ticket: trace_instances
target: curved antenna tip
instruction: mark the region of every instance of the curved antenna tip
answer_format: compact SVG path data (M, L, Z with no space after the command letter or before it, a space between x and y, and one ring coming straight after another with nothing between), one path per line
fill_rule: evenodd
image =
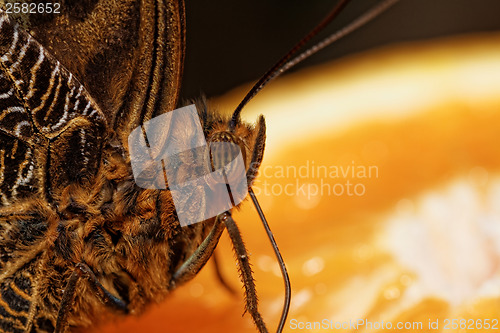
M261 208L256 197L256 196L251 187L248 190L249 194L263 224L269 239L271 243L280 267L284 282L285 288L285 299L283 307L282 313L278 327L276 332L281 333L285 325L289 310L291 302L291 285L289 277L284 260L283 259L272 232Z

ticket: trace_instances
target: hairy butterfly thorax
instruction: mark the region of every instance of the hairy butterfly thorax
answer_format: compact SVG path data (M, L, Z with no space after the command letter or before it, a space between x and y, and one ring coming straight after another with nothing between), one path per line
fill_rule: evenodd
M175 285L171 283L173 273L189 258L206 236L214 224L214 218L204 222L181 228L176 215L172 199L168 191L142 189L135 184L125 146L111 133L103 140L98 169L92 177L76 177L88 174L77 167L74 178L64 181L63 185L49 187L50 202L45 201L43 192L30 199L16 198L2 213L2 227L10 226L2 230L5 275L15 274L15 279L6 279L10 284L8 288L14 288L8 299L12 303L26 301L19 316L11 316L12 322L3 322L7 330L29 328L35 331L54 331L64 290L74 268L79 263L84 263L89 267L104 289L127 303L126 309L118 309L123 312L138 313L149 303L162 300ZM262 151L256 154L251 151L255 148L263 149L265 135L263 120L259 132L251 125L239 124L234 135L226 131L229 120L208 109L203 100L197 104L205 137L209 140L222 141L228 136L246 150L244 156L255 157L253 176L262 158ZM109 310L92 292L80 292L74 296L72 309L67 319L70 326L88 326L95 323L102 314ZM19 241L26 243L25 251L20 250ZM86 290L84 283L79 283L80 290ZM16 259L22 260L18 265L11 265ZM252 164L252 160L246 159L246 166ZM80 164L64 166L71 169ZM193 204L198 204L194 197ZM25 285L25 290L18 291Z
M241 179L259 214L279 260L285 280L286 299L278 330L282 331L290 302L290 287L285 267L263 213L251 188L263 158L266 128L263 115L253 125L242 122L240 115L242 108L268 82L298 62L368 21L396 1L386 0L335 35L295 58L290 57L336 16L348 1L341 1L328 17L281 60L256 84L230 117L208 107L203 99L195 103L205 148L169 155L169 163L173 167L168 177L154 171L155 161L145 162L144 175L153 177L151 184L162 183L162 187L141 187L133 169L130 140L134 130L146 131L145 124L174 110L177 105L184 56L185 38L184 5L182 1L97 0L93 1L63 1L60 13L18 17L22 28L4 13L0 13L0 332L62 332L75 327L89 327L111 314L141 313L148 304L162 300L177 286L193 278L211 257L223 231L227 230L233 244L245 293L245 306L260 333L268 331L258 308L257 295L247 252L238 228L231 215L231 209L241 204L232 197L239 189L229 186ZM210 215L199 213L218 203L199 191L185 191L180 201L174 200L174 185L186 183L199 168L210 176L206 178L206 191L216 193L223 186L232 203L231 207ZM178 203L193 217L202 216L192 224L181 226ZM186 142L196 128L186 122L178 129ZM244 171L238 174L232 162L241 156ZM210 175L220 170L224 178L221 182ZM160 150L170 143L160 141ZM203 163L193 163L200 155Z

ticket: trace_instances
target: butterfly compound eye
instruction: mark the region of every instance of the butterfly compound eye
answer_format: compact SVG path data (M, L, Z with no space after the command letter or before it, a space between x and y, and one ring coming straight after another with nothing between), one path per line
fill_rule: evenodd
M232 161L241 153L244 161L246 161L246 154L244 145L242 140L232 133L228 132L216 132L211 136L209 140L210 148L210 155L213 168L216 169L222 168Z

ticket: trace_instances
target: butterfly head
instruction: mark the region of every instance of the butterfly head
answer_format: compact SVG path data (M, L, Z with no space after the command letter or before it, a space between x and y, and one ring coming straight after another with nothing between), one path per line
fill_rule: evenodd
M241 153L242 159L245 165L246 175L248 186L251 186L257 175L264 154L266 134L266 126L264 116L260 115L255 125L239 120L232 127L230 120L213 111L204 104L200 105L197 103L198 112L202 121L207 141L210 147L210 158L213 170L216 170L228 165L232 161ZM216 143L227 143L222 145Z

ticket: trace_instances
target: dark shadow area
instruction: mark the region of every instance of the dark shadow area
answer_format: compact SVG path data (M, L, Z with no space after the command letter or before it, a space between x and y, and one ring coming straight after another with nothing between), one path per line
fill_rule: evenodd
M320 20L332 7L334 2L330 0L316 0L312 1L296 0L256 0L248 1L220 0L214 1L192 0L186 2L187 20L187 53L182 94L182 98L194 98L203 93L210 97L221 94L245 82L255 80L262 74ZM398 4L365 27L309 59L295 69L323 62L354 53L381 46L400 42L421 40L461 34L499 30L500 0L401 0ZM376 2L372 0L358 0L351 3L337 20L320 36L326 36L362 13Z

